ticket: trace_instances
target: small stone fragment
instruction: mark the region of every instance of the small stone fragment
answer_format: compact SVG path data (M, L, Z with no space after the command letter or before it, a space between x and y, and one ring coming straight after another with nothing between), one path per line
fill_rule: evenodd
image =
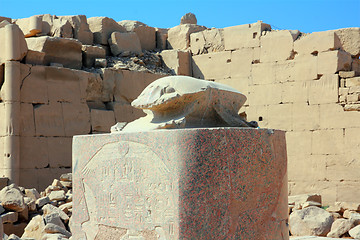
M43 209L44 216L45 216L53 212L57 212L62 220L66 223L69 221L69 216L67 216L67 214L58 208L50 204L48 204L44 206Z
M36 205L35 200L31 199L33 198L28 197L24 197L24 201L25 203L28 207L29 211L36 211Z
M23 211L26 207L24 200L23 194L21 192L14 184L10 184L12 185L3 188L0 192L0 197L1 205L6 209L18 212Z
M327 237L338 238L340 237L351 229L354 225L354 221L347 219L338 219L332 224L331 229L331 230L327 235Z
M49 197L45 196L46 197L42 197L36 200L36 202L35 202L38 208L40 208L49 203L50 203L50 201Z
M60 181L71 182L72 182L72 173L65 173L67 174L62 174L60 177Z
M35 201L40 198L40 195L38 191L34 188L30 189L25 189L25 196L31 198Z
M20 238L14 234L10 234L12 235L8 236L7 240L21 240L21 238Z
M52 213L45 215L44 218L46 224L51 223L56 225L65 229L65 226L61 220L60 216L58 212L52 212Z
M360 239L360 225L357 226L349 230L349 234L352 238L356 239Z
M107 60L102 58L96 58L95 60L94 67L97 68L106 68L107 66Z
M45 226L43 217L40 215L36 215L38 216L33 217L29 223L24 230L24 233L21 238L28 238L41 239L44 229Z
M44 231L47 233L59 233L65 235L67 237L71 237L71 233L66 230L63 228L51 223L49 223L45 225Z

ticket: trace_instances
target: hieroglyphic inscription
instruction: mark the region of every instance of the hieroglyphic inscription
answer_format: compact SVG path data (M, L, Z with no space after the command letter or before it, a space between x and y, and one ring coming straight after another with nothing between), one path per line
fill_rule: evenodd
M154 228L160 226L164 229L168 239L172 239L175 234L174 223L178 221L177 207L178 195L178 191L171 174L161 158L147 146L136 142L121 141L104 145L101 150L94 155L82 171L83 181L87 192L91 190L92 194L85 194L88 205L97 208L89 211L92 219L99 224L137 230L141 231Z

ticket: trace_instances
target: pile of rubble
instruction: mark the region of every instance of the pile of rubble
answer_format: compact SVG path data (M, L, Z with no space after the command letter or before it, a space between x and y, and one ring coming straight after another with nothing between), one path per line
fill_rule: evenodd
M27 189L12 184L3 188L0 192L0 199L1 203L0 208L2 223L0 226L5 230L3 239L13 240L20 239L34 239L38 240L63 239L69 239L71 236L69 221L72 214L72 173L60 175L60 180L55 179L52 184L39 194L35 188ZM21 238L14 234L11 227L7 225L19 225L25 227L24 232L18 229L17 234L22 234ZM11 235L7 236L5 232Z
M322 206L321 194L309 194L307 195L303 195L289 196L289 213L290 215L289 220L290 234L294 236L325 236L331 238L341 238L360 239L360 203L340 202L335 202L335 204L330 206Z

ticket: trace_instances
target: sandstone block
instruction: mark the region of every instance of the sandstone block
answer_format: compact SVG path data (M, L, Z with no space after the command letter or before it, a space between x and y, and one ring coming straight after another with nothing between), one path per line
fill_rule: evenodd
M67 103L63 102L65 103L61 103L63 116L64 126L65 136L70 136L82 134L86 134L90 133L90 111L86 103Z
M61 19L54 18L52 22L52 23L50 31L50 35L53 37L69 38L73 38L73 30L71 24L65 19L59 18Z
M105 68L100 70L101 71L102 83L103 83L102 96L101 98L102 102L112 102L114 97L115 85L116 79L123 77L121 71L114 70L112 69Z
M27 64L38 65L44 65L45 61L44 62L45 57L45 53L43 52L29 50L26 55L25 59L25 63Z
M355 71L356 75L359 76L360 74L360 59L353 59L351 67L351 69Z
M339 76L342 78L351 78L356 76L356 72L354 71L339 71Z
M291 234L297 236L304 236L308 235L315 236L326 236L326 234L330 232L331 226L333 222L333 218L331 214L324 210L320 208L316 207L309 207L304 209L296 211L290 214L289 222L290 230Z
M180 24L197 24L197 20L195 14L191 13L186 13L185 15L181 17Z
M252 84L257 85L269 84L273 83L276 78L275 73L275 68L273 63L261 63L249 65L248 61L246 65L240 68L243 69L247 66L247 69L245 69L245 73L247 73L247 75L252 75ZM234 64L234 68L236 68L236 64ZM247 51L249 50L244 50Z
M342 49L345 51L349 53L353 56L358 57L360 54L360 29L359 27L355 27L353 28L346 28L335 30L336 35L339 37Z
M355 87L360 86L360 77L352 77L354 78L349 78L345 80L345 83L346 87L350 88L351 87Z
M83 66L84 66L88 68L94 67L96 58L100 58L105 59L106 56L106 52L104 48L99 46L83 45L82 48L82 56Z
M81 69L82 65L82 52L81 50L82 46L81 42L75 39L69 39L54 37L42 36L44 37L30 38L25 39L30 50L44 52L45 54L44 60L44 64L48 65L51 63L60 63L65 67L77 69Z
M87 101L100 101L102 100L103 92L103 88L104 86L103 81L100 74L96 73L89 73L83 72L83 73L80 77L80 82L81 98L86 100Z
M357 225L357 223L355 223L355 220L359 221L360 219L360 213L357 212L352 210L345 210L343 213L343 217L348 219L352 219L354 220L354 224Z
M33 105L28 103L21 103L20 106L20 134L23 136L34 136L35 134L34 116L33 113Z
M20 90L21 102L28 103L48 103L48 99L47 82L46 78L45 67L43 66L35 66L31 67L31 74L29 71L29 66L27 65L21 64L21 71L25 73L27 73L27 77L23 79L22 85Z
M127 32L123 33L117 32L113 32L110 37L109 40L109 44L113 55L116 56L123 52L128 51L138 54L141 53L141 45L138 37L136 33L134 32Z
M358 122L354 121L353 119L359 118L358 117L360 113L356 111L344 111L344 109L341 105L333 103L334 104L320 104L320 124L321 128L325 129L328 128L350 128L353 130L352 131L356 132L356 128L360 127ZM349 152L351 152L353 148L348 148Z
M190 48L193 55L203 54L211 52L216 52L223 51L224 49L224 42L223 29L219 29L213 28L215 29L207 29L203 31L190 34Z
M231 56L231 60L230 71L231 77L240 78L250 78L251 76L252 74L253 81L252 83L255 84L255 82L259 82L262 81L258 78L260 77L265 77L263 76L258 76L260 75L259 71L256 71L260 65L263 66L262 64L252 64L254 60L255 56L254 55L254 49L250 48L245 48L234 51L232 51ZM265 83L266 82L268 81L266 80L271 78L271 71L270 70L266 76L270 75L270 77L266 77ZM252 72L252 68L254 65L254 70L253 74L250 72ZM272 80L268 82L273 82L275 78L272 78Z
M12 22L12 19L7 17L0 16L0 23L5 20L10 23Z
M331 74L336 73L341 70L343 70L347 71L351 69L351 65L352 59L350 54L346 52L338 50L338 51L321 52L318 56L318 74Z
M24 33L25 37L29 37L36 36L37 34L42 32L42 17L40 16L32 16L28 18L18 19L14 20L14 23L18 25L22 31Z
M280 61L276 62L273 66L275 70L275 77L274 81L279 82L294 82L297 76L297 80L302 80L304 76L300 76L300 75L297 71L298 63L294 60L288 60L286 61ZM314 67L312 66L308 66L308 68ZM311 75L309 79L313 78L312 77ZM316 69L315 67L315 72L317 72ZM305 64L305 61L302 63Z
M168 68L173 69L176 75L181 75L190 76L192 75L191 66L191 56L189 51L177 50L163 50L161 53L161 57L164 63Z
M229 78L231 75L231 52L227 51L226 52L212 53L201 55L193 56L192 61L192 65L193 77L203 79L211 80Z
M349 235L355 239L360 239L360 225L357 226L349 230Z
M303 81L314 80L319 78L318 73L319 73L318 68L319 61L317 56L308 55L308 56L301 55L296 57L295 56L294 62L295 60L295 66L292 72L291 73L293 77L292 78L296 81Z
M296 195L288 196L288 204L292 204L293 205L297 204L301 204L301 205L307 202L315 202L320 204L322 203L322 199L320 194L316 194L316 193L314 194L306 194Z
M113 111L103 110L92 109L91 112L91 121L92 131L95 132L110 132L110 128L115 124L115 116Z
M119 102L112 102L110 103L110 107L114 112L115 118L115 122L131 122L141 117L144 117L145 115L143 111L139 109L132 107L130 103L123 101Z
M294 44L294 49L297 54L302 55L306 55L315 54L315 55L321 52L326 52L326 51L339 49L341 46L340 40L338 36L332 31L326 31L322 32L314 32L301 37L300 39L295 41Z
M249 84L250 80L247 78L235 77L231 77L233 78L222 79L216 80L216 82L224 84L232 87L235 89L236 89L245 95L247 95L249 91ZM246 105L246 102L245 103Z
M105 235L96 221L88 227L83 223L86 218L94 216L95 210L103 224L118 230L124 229L134 229L133 234L140 238L143 231L159 230L160 237L179 239L217 239L224 238L259 239L281 239L281 235L289 234L286 226L287 208L285 149L281 147L284 142L284 135L276 130L272 135L265 129L216 129L183 129L179 131L152 131L137 133L125 133L98 135L75 137L74 148L74 163L77 167L74 173L74 202L72 219L73 223L72 229L76 240L85 231L88 239L94 239L96 235L102 239ZM248 140L265 142L269 155L263 156L265 161L258 165L253 161L241 161L243 156L261 156L262 145L239 147ZM112 167L103 163L105 154L113 159L106 158L106 163L111 162L119 167L131 162L130 172L112 171ZM236 221L234 233L229 232L231 224L221 224L224 217L228 219L242 219L241 223ZM229 195L236 194L235 199L245 199L236 201L237 211L228 207L233 203L227 200ZM147 223L137 220L147 214L149 208L158 210L152 213ZM201 144L200 148L194 147L189 149L188 141L194 141L194 135ZM186 149L190 156L185 158L181 156L176 157L180 149ZM267 194L257 194L263 192L276 192L276 198L269 198ZM252 171L263 172L261 179L252 176ZM86 206L83 200L84 194L95 193L95 197L87 197ZM230 173L222 167L228 166L237 171L230 171L231 178L225 177ZM85 141L89 150L84 153L81 141ZM99 192L96 183L108 188ZM231 158L219 157L225 152L231 154ZM255 211L250 220L245 216L250 211ZM205 223L194 220L203 215ZM102 180L114 183L113 187L102 182ZM130 211L135 214L130 218L125 214ZM217 144L223 140L225 135L227 144ZM128 178L138 179L139 185ZM165 154L161 153L163 146L167 149ZM255 213L259 208L263 209L262 213ZM227 151L231 149L243 149L240 151ZM121 174L122 180L118 180L117 174ZM154 186L147 190L142 186ZM278 157L269 157L276 152ZM195 159L202 164L193 164ZM180 171L179 166L188 166ZM142 169L142 174L138 174L138 168ZM126 204L115 204L125 200ZM227 179L232 182L231 190ZM260 182L267 181L266 187ZM169 144L169 148L159 144ZM127 237L124 230L121 236ZM193 181L195 172L197 181ZM221 217L216 217L219 210ZM236 157L230 161L222 161ZM127 193L120 189L128 189ZM275 222L269 216L274 216ZM147 153L142 156L139 152ZM149 143L146 139L153 139ZM104 211L111 207L111 211ZM217 184L208 184L209 181ZM188 230L182 233L183 228ZM211 175L202 174L207 172Z
M0 64L4 63L7 61L21 61L25 57L28 50L27 44L23 33L18 25L8 23L7 21L0 22Z
M49 104L43 104L34 106L34 112L36 132L36 136L65 136L64 122L61 103L55 102Z
M74 38L78 39L82 44L92 45L93 43L93 33L90 31L86 16L84 15L77 15L73 16L61 16L58 18L62 19L67 20L73 28L73 32Z
M0 198L1 204L5 209L10 210L17 212L19 212L23 211L26 207L22 194L18 188L12 184L12 185L3 188L0 192Z
M338 92L339 86L339 78L337 74L326 74L321 76L319 80L309 81L305 83L308 89L309 93L309 104L314 104L337 103L339 94Z
M29 223L25 228L22 238L30 238L41 239L44 229L45 226L43 217L40 215L36 215L38 216L33 217Z
M277 105L282 102L282 90L280 84L268 84L264 85L253 85L249 86L249 88L248 101L249 105ZM281 117L287 117L287 116L282 115ZM288 115L289 120L292 118L289 116ZM286 104L289 105L291 104Z
M20 215L16 212L8 212L4 214L3 214L0 216L2 221L2 224L7 223L13 223L17 221L18 221L18 215Z
M292 118L293 126L294 131L301 131L316 130L320 128L320 109L319 105L309 105L305 103L303 104L293 104ZM303 141L308 141L304 139L303 139Z
M156 48L160 50L165 50L167 47L168 29L160 28L156 28Z
M344 234L354 227L354 223L352 220L346 219L338 219L332 224L331 229L331 230L327 235L327 237L335 238L339 238Z
M294 40L295 40L298 34L292 34L292 32L288 30L283 30L279 31L273 31L267 32L266 36L262 36L260 40L261 44L261 54L260 58L261 62L267 62L282 61L290 59L293 57Z
M106 17L93 17L88 19L87 19L89 26L90 31L93 33L94 41L95 45L96 44L108 45L108 40L113 32L126 32L126 29L118 24L116 21L110 18Z
M114 97L115 101L124 101L131 102L136 99L145 88L147 86L154 81L164 76L165 75L133 71L122 70L119 74L115 81L115 86Z
M263 31L271 30L270 25L258 21L258 22L251 24L246 24L237 26L229 27L224 28L224 40L225 50L233 50L242 48L255 47L260 47L260 38Z
M48 138L47 139L47 146L49 157L49 162L50 166L56 168L71 167L71 154L72 138L70 137L50 137ZM79 122L78 121L79 126L81 124L88 125L88 134L90 131L89 123ZM74 133L78 132L79 133L78 129L77 131L72 132Z
M206 27L193 24L182 24L169 29L168 32L168 40L167 38L168 44L168 49L178 49L183 50L189 48L190 44L190 34L202 31L206 29Z
M124 20L117 23L120 23L118 24L124 27L128 32L135 32L137 35L140 41L142 50L154 50L156 47L156 29L138 21Z
M313 131L312 136L312 153L315 154L339 154L343 153L344 145L344 141L343 130L341 129L330 129L326 130L321 130Z
M291 104L280 104L276 105L269 105L268 108L268 127L276 129L279 129L287 131L292 131L293 129L293 123L291 117L293 110L293 105ZM288 114L281 114L285 112Z

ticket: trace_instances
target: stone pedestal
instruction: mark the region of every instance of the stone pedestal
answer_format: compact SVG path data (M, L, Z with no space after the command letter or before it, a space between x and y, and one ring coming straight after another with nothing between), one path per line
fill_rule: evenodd
M230 239L250 239L255 240L288 239L287 180L287 164L284 132L265 129L231 128L204 128L200 129L158 130L153 131L81 136L74 137L73 146L73 210L72 225L73 239Z

